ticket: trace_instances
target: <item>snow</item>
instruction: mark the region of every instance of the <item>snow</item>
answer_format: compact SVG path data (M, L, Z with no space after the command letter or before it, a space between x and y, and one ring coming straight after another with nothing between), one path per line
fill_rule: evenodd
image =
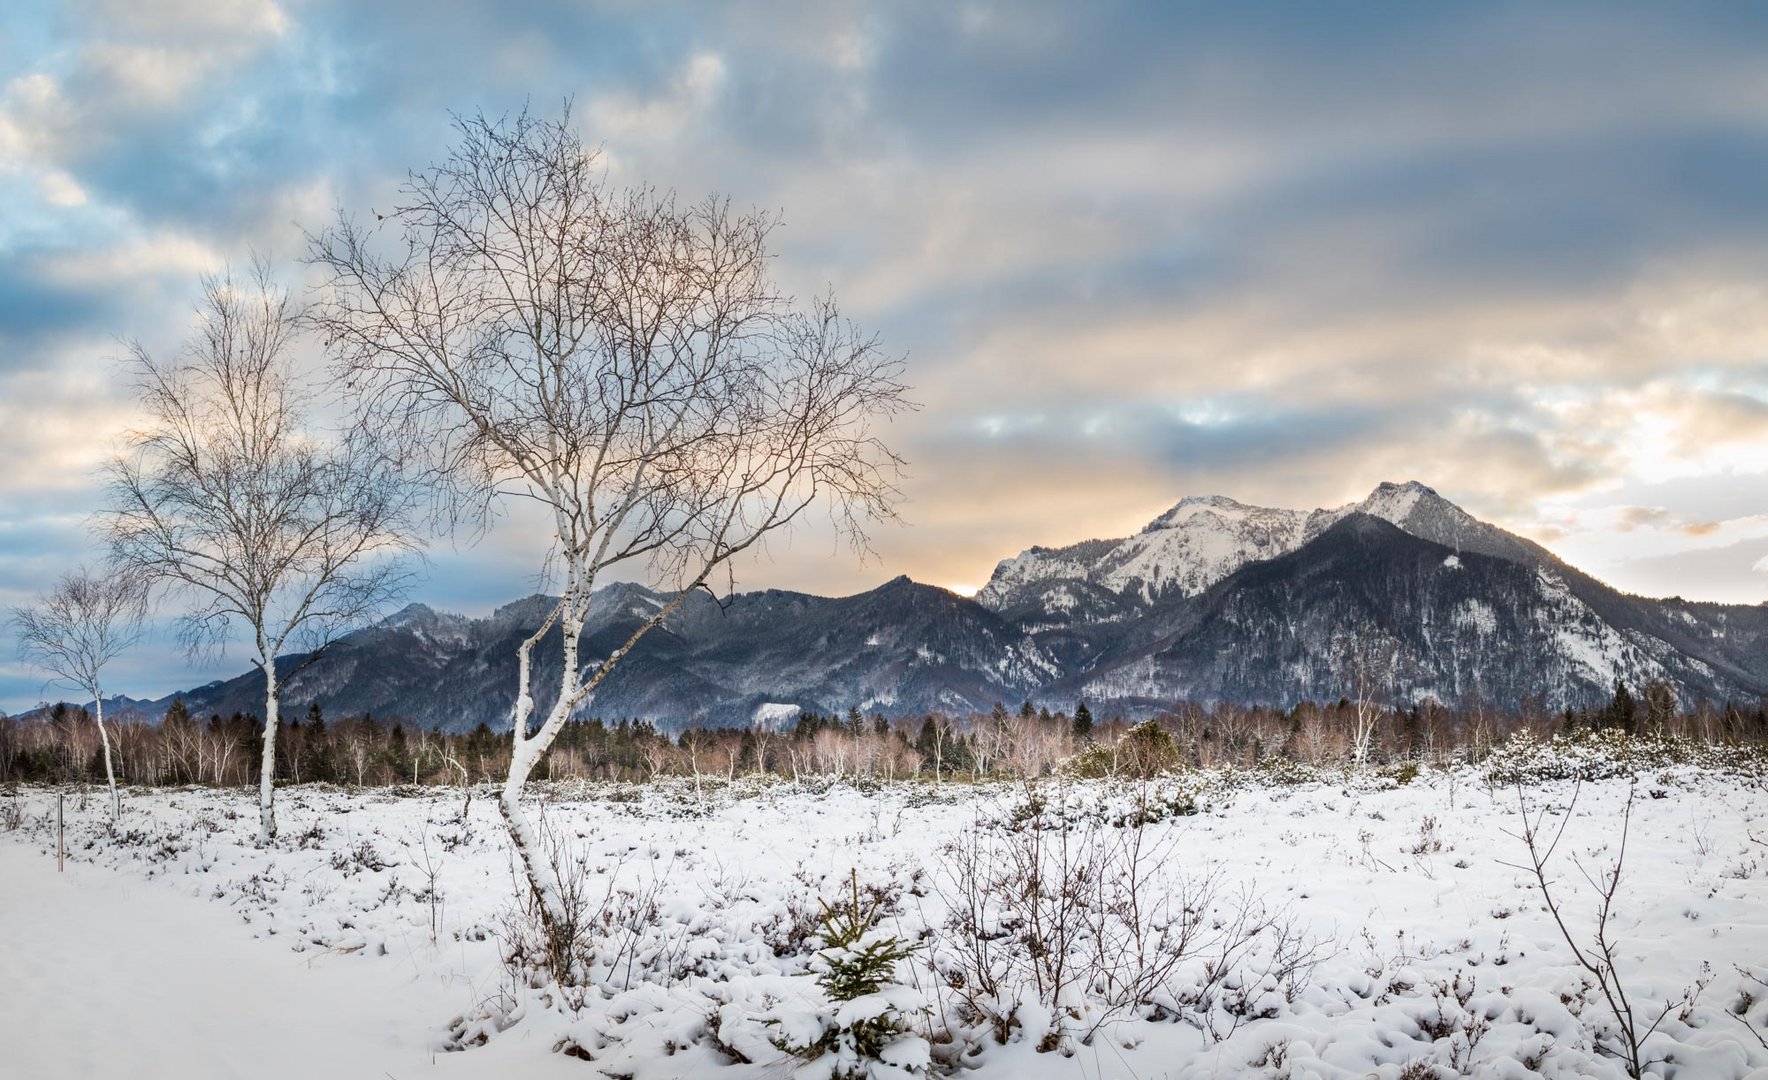
M1196 596L1249 563L1278 557L1297 549L1352 513L1365 513L1442 543L1441 533L1485 528L1422 484L1412 481L1402 484L1382 483L1361 502L1310 511L1254 506L1220 495L1187 496L1132 537L1109 541L1090 541L1061 550L1035 547L998 564L991 581L975 596L980 603L998 611L1027 585L1086 581L1146 603L1167 595ZM1071 612L1079 598L1064 588L1045 593L1043 610ZM1421 521L1427 505L1439 521ZM1081 556L1088 549L1095 553L1090 559ZM1443 565L1458 567L1458 558Z
M1453 617L1457 624L1484 636L1490 636L1496 632L1498 623L1496 610L1488 603L1476 598L1468 598L1455 608Z
M753 723L756 727L772 731L782 730L786 724L794 720L802 710L797 704L764 702L755 709L753 716Z
M1019 796L1011 786L899 785L673 782L646 786L590 785L544 789L531 806L580 858L597 897L612 886L655 908L640 924L637 965L573 1012L507 980L497 952L513 889L509 852L492 798L444 790L285 789L279 800L284 833L270 849L255 848L251 792L203 790L128 791L118 834L102 829L103 799L69 800L71 863L55 873L52 791L25 788L12 803L23 825L0 833L0 1011L10 1025L4 1072L21 1076L628 1076L751 1079L791 1075L796 1063L772 1047L768 1016L808 1030L833 1012L810 976L815 944L794 943L793 930L845 887L848 874L891 897L884 928L911 941L945 925L952 880L948 841L1009 836L986 823L1007 817ZM1517 869L1516 792L1465 766L1402 784L1391 774L1192 774L1156 783L1153 797L1194 800L1200 811L1143 827L1177 854L1154 869L1170 889L1219 872L1218 905L1249 894L1317 948L1318 964L1291 996L1244 974L1251 1014L1234 1023L1218 1010L1214 1037L1197 1022L1128 1018L1107 1025L1092 1043L1039 1054L1037 1032L1051 1010L1030 998L1009 1043L977 1038L963 1074L977 1079L1088 1076L1395 1076L1411 1060L1461 1061L1472 1076L1623 1076L1591 1043L1604 1018L1526 875ZM1641 774L1616 924L1628 991L1652 1013L1704 974L1711 981L1687 1016L1672 1011L1649 1048L1681 1077L1741 1077L1768 1066L1768 1052L1743 1025L1768 1031L1768 993L1734 1014L1750 984L1734 964L1768 975L1768 801L1762 776L1654 768ZM1626 777L1584 782L1542 781L1526 797L1555 823L1571 809L1562 849L1565 912L1582 934L1593 928L1594 899L1568 860L1596 868L1613 855L1629 786ZM1102 824L1147 804L1135 787L1092 783L1048 788L1053 814ZM890 1001L921 1024L949 1011L951 992L925 968L925 950ZM453 1053L443 1048L466 1032L489 1035L484 1045ZM715 1044L746 1048L751 1064L733 1063ZM581 1046L593 1064L554 1051Z
M1541 617L1554 642L1551 652L1582 671L1586 682L1607 685L1620 678L1636 685L1667 676L1664 667L1598 617L1584 602L1574 595L1561 577L1542 566L1536 573L1536 582L1544 601Z
M485 1076L495 1059L520 1060L527 1076L581 1076L568 1059L534 1051L519 1038L477 1062L441 1052L437 1017L473 1006L476 989L450 972L447 963L369 961L342 951L296 955L279 943L259 940L233 912L142 876L75 860L59 875L53 859L22 844L0 843L0 907L11 930L0 947L0 1006L17 1026L9 1035L0 1072L17 1077L127 1076L140 1079L406 1075L417 1068L436 1076Z
M1431 489L1415 481L1399 484L1384 483L1378 486L1372 494L1356 507L1356 511L1380 518L1403 528L1405 523L1425 497L1436 495Z

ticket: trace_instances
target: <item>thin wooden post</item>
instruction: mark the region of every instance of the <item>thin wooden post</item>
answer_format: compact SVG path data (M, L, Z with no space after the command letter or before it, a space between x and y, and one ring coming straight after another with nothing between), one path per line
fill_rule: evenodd
M58 793L57 823L58 831L58 873L65 871L65 832L64 817L65 793Z

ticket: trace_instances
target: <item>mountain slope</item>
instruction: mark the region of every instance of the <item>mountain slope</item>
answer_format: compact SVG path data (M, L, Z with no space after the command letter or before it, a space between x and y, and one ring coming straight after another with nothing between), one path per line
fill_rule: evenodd
M889 713L968 712L1029 696L1060 674L1060 668L1021 632L973 601L900 577L870 592L840 599L773 590L739 595L723 607L699 593L618 664L581 711L608 718L643 718L674 726L689 723L747 725L763 706L784 704L826 713L852 706ZM447 730L464 730L478 723L506 724L516 679L515 648L543 620L553 601L537 595L505 606L488 619L469 619L414 605L376 626L347 636L290 679L284 692L285 712L294 715L315 700L329 716L369 712ZM597 591L579 652L586 665L609 654L663 603L663 597L639 586L621 583ZM262 680L254 673L183 694L194 713L262 712ZM536 650L534 681L539 709L555 701L561 674L556 632ZM292 670L299 658L285 657L278 666Z
M1029 550L1002 562L975 601L902 578L856 596L829 598L776 590L737 595L722 605L698 593L619 664L583 711L610 719L643 718L666 724L745 724L802 710L964 713L1026 698L1066 708L1083 695L1099 711L1142 716L1187 697L1285 704L1305 697L1335 698L1345 690L1332 642L1347 631L1392 642L1396 658L1386 681L1392 700L1457 702L1474 695L1507 707L1532 697L1552 708L1600 702L1620 677L1635 686L1659 677L1675 683L1684 701L1744 699L1768 692L1768 608L1649 599L1620 593L1527 540L1478 520L1421 483L1382 484L1357 504L1308 512L1256 507L1218 496L1188 497L1132 537ZM338 642L289 681L284 712L296 716L315 700L330 716L368 712L454 730L507 723L518 643L543 621L554 600L535 595L476 620L416 605ZM596 592L581 650L586 663L609 654L662 605L664 598L640 586L616 583ZM252 673L184 694L198 713L260 710L262 684ZM535 688L540 709L549 706L561 678L555 633L536 653Z
M1337 657L1342 634L1391 645L1392 657L1380 682L1391 701L1482 699L1513 706L1534 695L1545 704L1601 701L1619 677L1635 687L1659 677L1713 697L1746 696L1751 689L1715 672L1712 666L1636 629L1616 627L1580 598L1555 569L1443 546L1369 515L1354 512L1292 553L1244 567L1198 597L1182 599L1151 618L1166 632L1154 642L1100 658L1089 670L1071 677L1063 688L1089 699L1149 707L1180 698L1284 702L1304 697L1337 698L1350 681Z

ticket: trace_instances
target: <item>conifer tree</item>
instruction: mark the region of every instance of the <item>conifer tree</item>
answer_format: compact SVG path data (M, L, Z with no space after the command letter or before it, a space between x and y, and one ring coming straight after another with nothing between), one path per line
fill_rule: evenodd
M303 776L310 782L332 782L337 778L322 710L317 702L312 702L307 713L304 760L301 771Z
M1629 735L1634 731L1637 704L1624 681L1617 678L1613 697L1607 711L1607 726L1618 728Z

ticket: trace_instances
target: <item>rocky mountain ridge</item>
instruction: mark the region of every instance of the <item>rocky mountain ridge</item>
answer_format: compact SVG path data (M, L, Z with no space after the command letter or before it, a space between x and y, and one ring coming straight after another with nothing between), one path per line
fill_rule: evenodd
M1183 698L1283 704L1344 693L1344 643L1362 641L1385 657L1381 691L1392 702L1483 700L1513 708L1528 699L1549 708L1600 702L1616 681L1670 680L1684 699L1746 700L1768 692L1768 608L1629 597L1570 567L1540 546L1476 519L1423 484L1382 484L1360 503L1309 511L1254 507L1220 496L1187 497L1132 537L1029 550L1003 562L973 600L902 577L855 596L830 598L774 589L740 594L721 604L697 594L617 667L584 710L591 715L652 720L663 725L781 723L799 709L828 712L854 707L887 715L970 712L1026 699L1068 708L1083 697L1098 715L1146 716ZM552 599L535 595L476 619L415 605L341 640L288 684L284 711L293 714L315 701L331 716L366 712L447 729L507 725L516 644L544 618ZM596 592L583 649L585 658L606 655L664 601L643 586L615 583ZM255 710L262 692L255 672L183 694L198 713ZM560 677L557 654L536 651L540 705Z

